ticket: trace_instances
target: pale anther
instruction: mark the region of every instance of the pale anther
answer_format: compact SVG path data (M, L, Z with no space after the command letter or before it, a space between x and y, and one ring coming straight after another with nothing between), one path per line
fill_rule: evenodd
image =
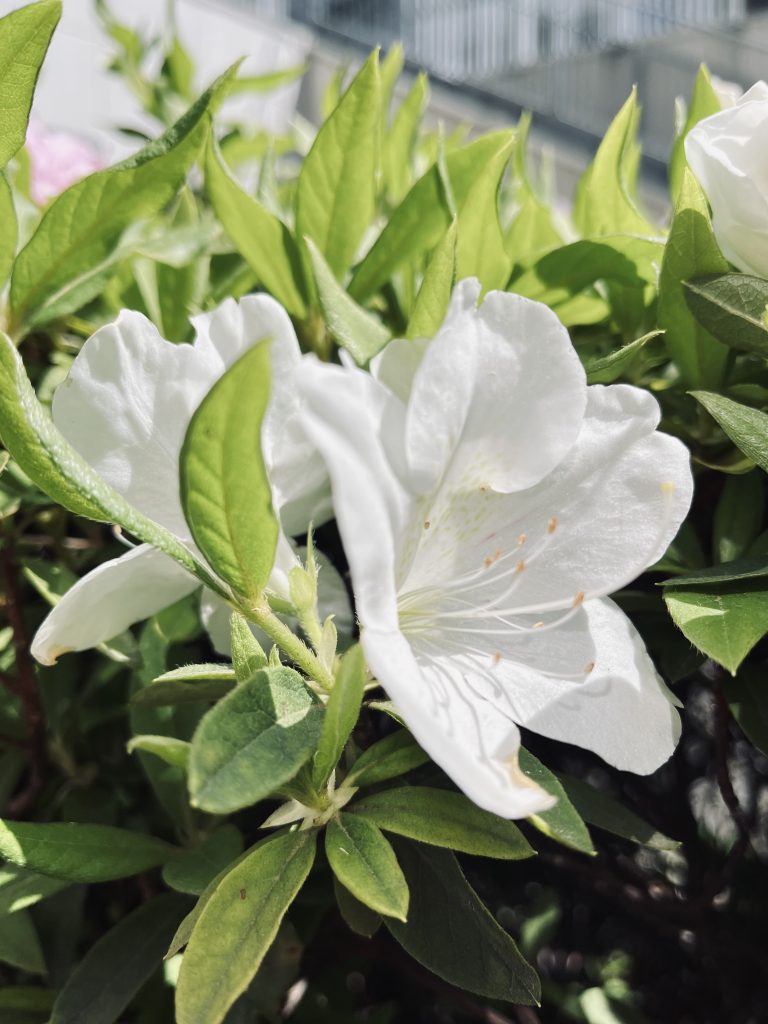
M557 528L558 524L558 520L556 516L554 516L549 519L547 527L547 531L550 535L554 533Z
M584 601L586 596L584 591L579 591L576 595L574 599L573 606L575 608L579 607Z

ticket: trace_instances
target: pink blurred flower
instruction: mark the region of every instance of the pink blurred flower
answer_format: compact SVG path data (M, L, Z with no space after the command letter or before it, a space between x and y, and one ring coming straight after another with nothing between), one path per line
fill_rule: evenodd
M30 158L31 196L38 205L43 205L83 177L102 168L105 164L98 151L82 138L66 132L50 130L40 123L32 120L29 125L26 140L26 147Z

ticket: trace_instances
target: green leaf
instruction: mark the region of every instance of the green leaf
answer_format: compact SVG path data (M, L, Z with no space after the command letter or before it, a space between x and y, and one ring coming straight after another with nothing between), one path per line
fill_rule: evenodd
M758 469L746 474L726 477L715 511L713 527L713 547L716 560L726 564L745 555L762 530L765 509L765 477Z
M679 589L673 585L664 589L664 598L671 616L688 640L705 654L723 666L734 675L743 660L752 648L768 631L768 585L763 581L756 580L751 582L732 583L714 587L695 587L690 585Z
M355 763L345 780L345 785L364 786L379 783L403 774L428 762L429 757L416 742L407 730L402 729L375 743L364 751Z
M735 445L757 465L768 473L768 414L736 402L722 395L701 391L690 392L718 423Z
M261 450L261 429L270 394L271 374L269 343L259 340L218 380L195 412L188 427L180 458L180 485L183 510L195 542L213 568L238 593L251 600L260 598L272 570L279 529L272 505L271 490Z
M312 767L312 780L318 791L324 787L339 761L345 745L357 722L363 697L366 674L366 667L361 647L355 645L344 655L325 709L322 728Z
M131 876L148 870L164 863L177 852L176 848L158 839L139 833L102 825L71 823L47 823L43 824L0 820L0 856L16 865L58 878L78 882L99 882Z
M392 847L377 826L365 819L342 813L328 824L325 835L325 849L331 867L338 880L358 899L376 912L405 921L408 913L409 895L408 887Z
M354 933L370 939L378 930L382 923L380 915L361 902L340 883L334 875L334 891L338 907L342 917L347 925Z
M439 166L435 163L416 183L391 216L378 238L356 270L349 286L349 293L358 302L364 302L392 277L401 267L414 261L438 245L454 218L446 199ZM485 166L499 152L507 147L513 135L508 130L487 135L466 146L447 155L445 161L456 206L460 211L473 185L481 175Z
M708 70L703 63L699 68L688 107L685 122L674 142L668 168L670 191L673 203L677 203L687 165L684 146L685 139L689 132L699 121L720 111L721 107L720 101L712 85Z
M433 338L444 321L457 275L456 266L457 222L454 218L443 238L436 247L427 266L409 321L405 337L412 339L420 337Z
M728 271L728 264L719 249L712 230L707 201L700 187L690 171L686 170L662 263L659 284L658 318L660 327L666 331L666 342L669 353L676 363L685 384L695 387L718 387L723 377L728 359L728 350L697 322L688 307L684 289L684 282L702 275Z
M17 240L17 221L13 197L9 184L5 175L0 171L0 290L5 284L11 271L15 256Z
M737 678L731 681L726 687L725 692L731 711L747 737L764 755L768 757L768 688L765 684L764 671L761 667L743 669Z
M554 774L529 752L521 747L519 751L519 767L524 774L551 795L557 798L557 802L551 809L532 816L528 820L544 834L562 844L583 853L592 855L596 853L588 831L581 817L569 799L563 787Z
M382 124L386 124L389 118L390 108L394 90L404 65L405 55L401 42L396 42L391 45L382 59L380 67L381 85Z
M588 384L610 384L627 371L634 361L636 356L649 342L664 333L658 330L654 330L628 344L605 356L584 361Z
M251 679L241 684L205 715L193 737L189 768L189 787L193 805L213 813L228 813L250 805L276 792L295 775L315 749L322 726L322 710L307 689L298 673L286 667L260 669Z
M297 235L310 237L320 249L333 273L340 278L352 264L363 236L374 216L381 121L381 84L377 51L373 52L354 79L331 115L321 127L301 169L296 190L296 219Z
M137 993L161 965L163 954L185 909L185 899L174 894L163 894L142 905L122 919L93 945L68 978L56 999L49 1024L111 1024L122 1017L123 1012Z
M458 279L477 277L481 284L483 292L506 287L512 267L512 261L507 251L499 219L498 200L499 188L514 146L514 140L510 139L506 146L501 147L485 165L470 189L466 198L459 211L456 255Z
M626 808L621 803L582 780L560 774L558 777L569 799L580 816L591 825L638 844L659 850L673 850L679 848L680 843L659 832L635 813Z
M22 910L9 914L0 915L0 962L16 967L24 971L37 974L46 974L46 966L42 948L30 911Z
M90 175L70 187L50 204L32 237L18 255L12 275L10 298L13 330L29 329L76 310L99 293L113 269L112 257L116 250L123 232L128 226L159 211L181 187L198 154L208 129L210 111L222 95L235 71L235 66L218 79L165 135L121 163Z
M232 1004L250 983L275 937L283 917L311 869L315 854L315 834L311 832L297 832L275 836L255 847L215 887L196 922L183 959L176 992L176 1024L220 1024Z
M216 145L212 139L207 152L205 172L206 190L215 212L239 252L247 262L267 292L274 296L290 314L298 318L306 317L306 290L298 247L287 227L255 198L246 193L226 168Z
M462 794L434 788L403 786L397 788L384 790L357 801L348 808L351 812L373 822L384 830L432 845L453 849L460 852L507 860L515 860L533 856L535 852L517 827L513 823L481 809Z
M382 172L388 200L393 204L399 203L408 191L412 181L412 170L420 123L429 97L428 77L423 72L418 75L414 84L397 111L390 129L385 135L382 151Z
M23 471L53 500L76 514L101 521L117 523L139 539L165 552L218 593L222 589L197 562L184 545L168 531L144 517L103 481L57 430L49 416L40 404L30 383L20 356L8 337L0 331L0 435L5 446Z
M527 163L527 143L532 119L529 113L524 113L518 121L516 144L513 158L516 183L515 201L518 208L507 231L505 245L513 263L519 266L528 264L535 257L563 245L563 238L556 226L553 211L539 198L529 175Z
M430 971L451 984L481 996L526 1005L538 1004L540 997L540 985L536 973L523 958L513 940L494 919L467 882L453 854L448 851L427 847L401 839L394 845L411 893L408 921L403 924L386 917L385 924L405 950Z
M234 671L227 666L215 664L202 664L182 667L163 674L141 689L137 690L131 697L131 704L147 707L161 707L201 701L214 701L232 691L236 678Z
M157 756L167 764L186 770L188 765L190 750L190 743L173 737L161 735L138 735L131 738L126 745L127 752L131 754L137 749Z
M764 557L746 557L706 569L698 570L688 574L677 576L662 582L658 585L666 587L671 586L677 587L718 584L746 580L758 579L768 576L768 560Z
M241 76L234 80L228 91L228 97L245 92L270 92L297 79L301 78L306 73L307 67L304 63L275 71L257 75Z
M199 845L185 851L163 866L163 880L172 888L180 892L199 896L214 879L243 853L243 840L240 831L232 824L225 824L203 840Z
M579 183L573 214L576 227L585 236L611 235L621 233L654 236L658 231L639 210L632 186L633 152L637 144L637 129L640 112L635 88L609 127L590 166Z
M742 351L752 352L768 358L768 325L764 319L768 308L768 281L747 274L727 273L707 275L683 282L684 297L690 311L699 324L724 345Z
M0 914L13 913L34 905L67 887L70 883L65 880L38 873L13 865L5 864L0 869Z
M355 302L337 281L331 269L311 239L307 237L306 241L310 256L321 306L328 330L336 342L350 353L358 364L363 366L385 346L392 336L376 316L369 313Z
M39 73L53 33L60 18L62 9L60 0L45 0L39 3L28 4L0 19L0 168L4 167L24 143L31 106Z
M241 683L252 677L258 670L267 666L267 658L261 646L254 635L246 619L238 613L233 612L230 619L230 635L232 662L237 682Z

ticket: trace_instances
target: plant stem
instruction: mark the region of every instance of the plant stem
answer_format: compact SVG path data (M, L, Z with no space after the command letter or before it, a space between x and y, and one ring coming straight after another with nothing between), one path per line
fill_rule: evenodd
M266 601L255 607L238 607L238 611L261 628L310 679L315 681L326 694L332 690L334 682L332 675L323 665L319 659L275 614Z

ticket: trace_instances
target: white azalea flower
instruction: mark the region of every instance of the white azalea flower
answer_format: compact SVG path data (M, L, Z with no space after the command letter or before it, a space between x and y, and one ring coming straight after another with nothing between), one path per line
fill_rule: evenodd
M483 808L514 819L550 807L551 799L519 772L519 725L591 749L618 768L650 773L671 754L679 734L679 717L632 624L605 595L626 585L663 553L687 512L693 487L686 449L678 440L656 432L659 408L650 394L628 386L589 387L564 327L549 308L516 295L491 292L478 310L480 285L472 279L457 286L445 323L432 342L392 342L378 359L372 374L306 360L298 375L312 435L329 465L336 515L348 559L367 661L419 742L467 795Z
M331 513L326 469L300 423L294 375L303 357L290 320L280 305L265 294L227 301L213 312L192 319L197 333L193 344L175 344L163 339L153 324L139 313L126 311L87 340L67 376L54 394L53 418L60 431L102 477L147 517L161 524L195 550L182 510L179 488L179 456L191 417L214 383L252 345L265 338L271 338L272 392L262 431L262 451L272 487L273 503L285 533L280 537L269 589L287 598L287 573L298 561L285 535L305 533L310 521L321 522ZM80 580L51 611L34 638L31 652L42 664L52 664L62 652L91 648L197 589L200 583L167 555L142 544L121 557L102 564Z

